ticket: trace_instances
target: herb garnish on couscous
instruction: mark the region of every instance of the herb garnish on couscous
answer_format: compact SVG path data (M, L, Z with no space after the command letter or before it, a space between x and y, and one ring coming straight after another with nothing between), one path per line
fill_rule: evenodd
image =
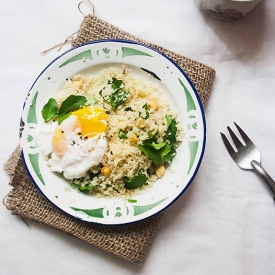
M64 87L50 98L42 110L42 114L45 121L38 132L36 138L36 142L45 158L51 171L62 173L70 182L72 186L81 192L110 197L122 196L131 197L140 190L152 186L158 179L164 175L167 167L176 155L176 150L185 135L178 120L177 114L171 107L163 91L152 81L146 81L142 78L134 76L130 70L124 67L120 69L111 67L101 71L99 75L79 74L66 81Z

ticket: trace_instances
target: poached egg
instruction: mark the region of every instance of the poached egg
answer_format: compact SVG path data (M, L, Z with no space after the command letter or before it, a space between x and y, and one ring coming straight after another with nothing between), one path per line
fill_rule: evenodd
M49 156L48 164L51 171L62 173L66 179L72 179L84 177L90 168L99 164L107 148L107 142L105 133L107 126L107 120L108 116L105 111L95 107L85 107L71 113L69 117L64 120L59 126L57 122L44 123L40 125L35 138L36 143L44 157Z

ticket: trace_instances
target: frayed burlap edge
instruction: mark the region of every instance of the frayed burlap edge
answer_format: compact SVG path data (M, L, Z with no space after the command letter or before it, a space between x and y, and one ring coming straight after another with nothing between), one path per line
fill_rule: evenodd
M173 52L160 46L153 44L132 35L118 28L107 22L102 20L96 16L90 14L85 16L78 32L76 38L72 39L72 46L74 47L87 42L91 41L107 39L119 39L130 40L144 44L156 49L166 55L179 65L183 70L192 82L198 93L201 100L203 106L205 107L210 95L211 88L215 77L215 70L210 67L181 55Z
M24 218L28 218L49 226L53 227L103 249L129 261L134 262L139 264L143 263L145 257L155 235L162 213L148 219L134 223L125 225L107 226L97 224L87 223L76 219L64 213L46 200L34 185L27 173L22 159L20 155L20 150L18 146L3 167L11 177L10 185L14 188L9 193L4 200L4 204L12 213Z

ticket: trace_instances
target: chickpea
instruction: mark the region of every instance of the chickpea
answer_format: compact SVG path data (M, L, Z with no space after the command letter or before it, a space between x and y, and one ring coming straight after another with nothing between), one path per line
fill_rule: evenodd
M135 134L131 134L128 138L129 142L132 143L137 143L138 141L138 139L136 135Z
M162 165L160 165L156 170L156 175L160 178L164 176L166 170L164 166Z
M154 98L152 98L149 103L149 107L157 110L159 106L158 103L158 101Z
M146 97L146 93L143 91L139 90L138 92L138 96L142 98Z
M145 126L145 124L144 119L140 118L136 119L136 121L134 123L136 127L140 128L144 128Z
M80 81L77 80L73 81L73 85L78 89L81 89L83 85L84 84Z
M109 176L111 173L111 171L109 167L105 166L101 168L101 173L105 176Z

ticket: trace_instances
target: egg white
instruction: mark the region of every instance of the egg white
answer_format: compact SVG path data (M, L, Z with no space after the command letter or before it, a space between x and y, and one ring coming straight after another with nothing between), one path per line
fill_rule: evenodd
M107 142L105 133L99 134L91 138L86 139L79 135L80 130L82 129L78 128L73 131L71 126L76 118L77 116L71 115L60 124L66 138L67 150L63 157L61 159L54 151L52 141L52 137L55 130L58 126L57 122L47 123L42 123L36 134L35 141L41 152L44 157L50 156L48 160L49 167L52 172L57 172L62 173L66 179L72 179L84 177L90 168L97 165L101 162L103 156L107 149Z

